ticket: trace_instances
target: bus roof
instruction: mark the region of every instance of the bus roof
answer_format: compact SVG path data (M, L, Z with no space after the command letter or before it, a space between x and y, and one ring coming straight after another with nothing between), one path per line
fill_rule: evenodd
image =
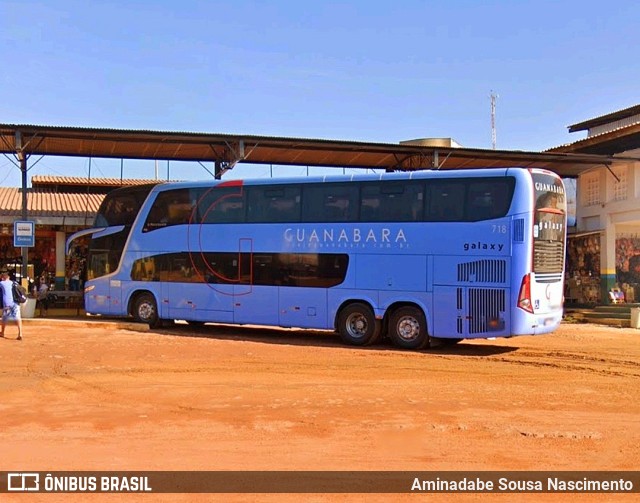
M199 187L209 187L215 185L233 186L238 185L276 185L302 183L346 182L353 181L376 181L381 180L385 181L418 179L465 178L516 176L530 172L529 169L518 167L512 168L492 168L468 170L464 169L443 171L437 170L426 170L409 172L373 173L361 174L308 176L268 178L251 178L232 180L208 180L173 182L160 182L157 190L168 190L174 188ZM546 173L552 176L559 176L551 171L537 169L536 172Z

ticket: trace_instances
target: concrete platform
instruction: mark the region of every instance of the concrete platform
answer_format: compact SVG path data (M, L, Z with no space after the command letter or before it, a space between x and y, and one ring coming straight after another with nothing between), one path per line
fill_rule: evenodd
M633 304L603 305L590 308L578 307L565 307L565 317L573 319L579 322L593 323L624 328L631 328L631 308L640 308L640 304L635 303Z

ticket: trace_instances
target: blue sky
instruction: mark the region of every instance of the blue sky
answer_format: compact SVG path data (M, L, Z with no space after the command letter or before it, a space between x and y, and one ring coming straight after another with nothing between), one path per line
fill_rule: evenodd
M385 142L424 137L451 137L466 147L491 148L490 92L497 93L497 148L537 151L583 138L585 133L567 134L568 125L637 104L640 73L637 56L640 51L637 32L640 3L624 0L606 4L594 1L370 1L165 1L161 0L61 1L0 0L0 122L69 126L243 134ZM89 160L46 157L32 167L28 178L36 174L87 176ZM203 167L186 163L171 163L170 178L209 178ZM125 161L124 177L153 178L155 162ZM0 186L20 186L19 170L5 157L0 157ZM120 176L120 161L93 159L91 176ZM269 167L237 168L234 176L268 176ZM165 161L160 163L160 177L167 178Z

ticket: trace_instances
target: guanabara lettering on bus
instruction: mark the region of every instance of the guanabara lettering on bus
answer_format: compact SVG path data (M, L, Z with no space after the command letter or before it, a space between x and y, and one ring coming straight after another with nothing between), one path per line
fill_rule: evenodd
M550 333L561 324L566 234L566 201L562 179L548 170L516 168L436 171L260 180L164 183L116 189L105 197L92 228L70 237L67 245L81 235L91 235L84 308L93 315L128 316L156 328L180 319L195 324L211 322L336 330L346 344L367 345L386 337L399 348L422 349L434 341L454 343L464 339Z
M386 228L377 229L356 227L349 229L342 227L315 228L307 229L303 227L286 228L284 232L284 240L299 247L306 247L311 248L315 247L354 246L408 246L407 240L403 228L394 229Z

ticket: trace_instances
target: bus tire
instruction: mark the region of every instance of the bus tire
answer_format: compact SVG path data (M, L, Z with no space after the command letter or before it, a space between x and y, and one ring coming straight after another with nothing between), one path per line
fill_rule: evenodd
M410 306L405 306L397 309L391 314L389 322L389 336L392 342L396 347L413 350L422 349L429 346L430 340L427 329L426 319L424 313L418 307Z
M378 340L381 333L381 325L380 321L376 319L372 310L368 305L361 303L353 303L343 308L339 314L337 324L338 331L344 343L359 346L363 346L373 344Z
M161 320L159 319L157 306L154 296L148 293L143 293L137 297L134 306L134 318L139 322L148 324L150 328L158 328L162 326Z

